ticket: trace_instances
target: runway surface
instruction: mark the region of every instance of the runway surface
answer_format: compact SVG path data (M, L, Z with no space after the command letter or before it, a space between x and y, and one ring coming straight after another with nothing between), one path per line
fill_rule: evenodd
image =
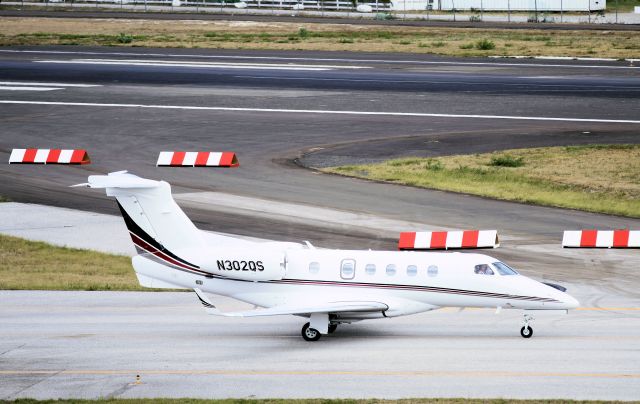
M237 388L243 380L283 380L283 375L319 383L301 382L299 391L311 396L323 395L325 385L336 385L335 397L463 396L492 397L637 398L637 348L631 337L640 304L640 258L636 251L569 251L560 249L562 230L589 228L640 228L640 220L518 204L323 175L299 166L376 160L407 155L442 155L534 146L597 143L638 143L640 123L640 68L621 62L549 61L440 58L426 55L144 49L0 48L0 157L6 160L13 147L87 148L94 163L82 167L0 165L0 194L13 200L117 214L117 206L100 191L67 187L85 181L87 175L127 169L140 175L170 181L181 206L200 228L269 239L311 242L322 247L395 249L399 227L499 229L503 247L491 252L533 278L557 281L580 293L587 308L616 307L621 311L587 311L549 322L530 346L516 337L520 318L498 317L472 312L468 320L485 331L478 332L453 318L420 316L354 326L342 341L337 335L322 343L340 341L339 349L325 345L284 355L283 349L297 343L299 322L296 318L259 323L216 323L198 315L197 320L179 314L169 317L158 303L174 294L117 295L92 307L106 310L91 334L113 336L113 329L122 326L122 338L97 354L75 355L84 342L100 345L102 340L71 338L69 347L53 344L42 361L16 351L5 370L20 371L68 363L67 370L86 369L88 374L8 374L7 397L19 396L21 388L38 383L22 395L44 397L53 391L77 391L78 381L105 385L105 392L87 389L87 395L179 395L188 396L231 395L279 396L290 383L261 383L250 391ZM227 170L155 168L159 150L233 150L239 155L241 167ZM139 388L125 388L133 379L117 356L142 349L141 334L167 349L149 346L131 361L141 369L170 372ZM204 359L193 369L227 369L229 373L197 375L175 373L190 367L179 359L185 351L171 349L177 335L184 336L187 353ZM29 315L8 330L9 352L22 337L34 341L41 317ZM70 332L52 326L41 338L82 334L77 327L94 317L82 308L79 319L60 311L46 317L68 319ZM34 313L44 309L50 294L7 293L3 297L28 300ZM63 307L82 307L86 294L59 294ZM243 374L273 361L272 376ZM437 377L429 359L435 355L450 373ZM449 361L442 351L457 359L460 345L474 363ZM402 393L385 381L389 378L406 382ZM150 315L142 333L136 325L142 312ZM187 295L178 294L178 306L191 310ZM2 307L3 323L15 324L16 319ZM303 375L308 368L339 373ZM600 358L614 358L619 346L625 354L613 363ZM493 345L485 358L481 346ZM459 377L470 368L462 386ZM223 349L237 342L236 351ZM417 368L422 374L403 375ZM198 390L213 377L214 384ZM317 363L299 354L306 351ZM574 360L584 353L586 363ZM193 329L202 333L190 340ZM165 382L176 388L159 388ZM238 370L228 364L243 363ZM480 374L486 368L489 379Z

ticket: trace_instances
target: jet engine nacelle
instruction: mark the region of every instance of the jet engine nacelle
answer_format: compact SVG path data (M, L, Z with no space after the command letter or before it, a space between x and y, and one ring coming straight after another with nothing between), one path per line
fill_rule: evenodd
M228 278L241 280L258 281L279 280L284 278L285 274L285 254L282 252L266 251L258 249L250 250L241 249L243 250L225 249L208 254L206 262L201 268L210 273Z

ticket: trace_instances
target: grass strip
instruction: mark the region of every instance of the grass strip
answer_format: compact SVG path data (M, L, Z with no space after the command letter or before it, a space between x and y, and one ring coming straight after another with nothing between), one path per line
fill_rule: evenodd
M387 27L364 25L271 22L183 21L10 17L2 17L0 25L0 46L59 45L149 47L290 50L307 50L426 53L450 56L555 56L600 57L623 59L640 58L640 31L625 31L515 30L395 26Z
M0 400L0 404L90 404L94 403L109 404L221 404L505 404L509 403L522 404L556 404L561 403L584 404L615 403L615 401L576 401L564 399L560 400L530 400L484 399L465 399L461 398L433 399L424 398L391 400L369 399L264 399L260 400L240 399L168 399L164 398L154 399L129 399L109 398L96 400L71 399L49 400L19 399L12 401Z
M343 166L326 168L321 171L343 175L420 187L464 193L504 200L640 218L640 145L588 145L578 146L517 149L483 154L450 156L434 158L406 158L392 160L377 164Z
M31 241L15 237L0 235L0 290L108 290L131 291L151 290L143 288L139 285L131 265L130 257L107 254L85 250L53 246L47 243Z

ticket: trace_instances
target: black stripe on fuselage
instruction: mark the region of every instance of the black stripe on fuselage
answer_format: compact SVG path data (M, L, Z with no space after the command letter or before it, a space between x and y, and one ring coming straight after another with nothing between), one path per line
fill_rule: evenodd
M394 289L420 291L436 293L453 294L502 299L509 299L531 301L538 301L542 302L559 303L557 300L543 297L527 296L512 295L489 292L456 289L436 287L413 285L384 284L370 283L347 282L314 280L292 279L285 279L274 281L268 281L268 283L308 285L319 286L359 287L364 288Z
M183 264L190 266L194 268L199 269L200 267L187 261L182 259L169 251L170 250L165 249L163 245L158 242L152 237L147 234L128 214L121 204L117 201L118 206L120 210L126 225L130 232L150 246L161 252L171 258Z

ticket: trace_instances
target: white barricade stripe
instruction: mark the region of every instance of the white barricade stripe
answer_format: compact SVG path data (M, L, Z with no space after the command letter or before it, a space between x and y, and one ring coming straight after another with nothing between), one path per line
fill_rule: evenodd
M71 162L71 159L73 155L73 150L62 150L58 159L58 162L61 163L67 164Z
M220 163L222 156L222 152L210 152L206 165L209 166L216 166L220 165Z
M431 232L417 232L416 235L414 244L414 248L419 249L426 249L430 248L431 236Z
M167 166L171 164L172 156L173 156L173 152L163 151L164 152L160 152L157 162L157 166Z
M182 164L184 166L195 166L196 158L197 158L198 152L186 152Z
M483 230L478 232L478 239L477 246L480 247L490 247L488 246L494 247L498 245L497 240L497 230Z
M595 246L599 248L609 248L613 246L614 235L614 231L598 231L597 233L596 242Z
M563 236L563 240L562 245L565 247L580 247L580 243L582 231L565 231Z
M23 160L26 150L27 149L13 149L11 153L9 163L21 163Z
M640 248L640 231L630 231L629 234L628 243L628 247L633 248Z
M463 235L463 231L450 231L447 235L446 247L449 248L461 248L462 246Z
M50 149L38 149L35 156L34 161L34 163L38 163L43 164L47 162L47 159L49 155Z

